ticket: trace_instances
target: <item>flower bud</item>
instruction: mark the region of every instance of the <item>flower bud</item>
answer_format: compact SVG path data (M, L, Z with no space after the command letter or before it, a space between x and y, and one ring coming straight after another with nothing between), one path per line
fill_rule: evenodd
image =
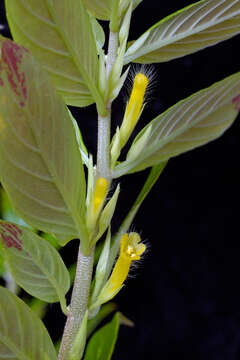
M101 177L96 180L94 191L92 195L89 195L90 201L88 205L87 212L87 226L90 233L91 235L94 229L101 210L104 204L104 203L108 190L109 183L108 183L107 179Z
M144 98L149 81L147 76L141 72L136 74L134 79L133 86L130 97L129 101L126 108L124 117L123 122L120 129L121 143L121 149L125 145L135 127L143 109Z
M99 208L102 206L104 201L107 194L108 186L108 182L105 178L101 178L101 177L97 179L96 182L93 199L93 210L94 214L98 213Z

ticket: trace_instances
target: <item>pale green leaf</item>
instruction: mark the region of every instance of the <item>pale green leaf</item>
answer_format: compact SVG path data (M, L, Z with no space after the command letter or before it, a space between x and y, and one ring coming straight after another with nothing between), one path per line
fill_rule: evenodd
M99 222L99 226L98 233L96 237L95 241L99 240L109 226L115 211L116 206L120 190L120 186L118 185L112 197L108 202L102 212L100 216Z
M83 138L79 127L77 122L69 110L69 116L72 121L74 127L77 140L79 147L79 148L82 158L83 163L88 167L88 160L89 162L88 155L88 151L83 140Z
M85 196L86 190L85 177L75 131L67 109L59 95L54 91L46 73L30 55L21 47L7 39L3 42L0 81L4 82L4 86L0 86L0 174L2 182L14 207L23 219L35 228L48 233L53 233L62 245L74 238L80 238L83 246L88 246L88 236L85 223Z
M90 340L86 350L86 354L85 355L84 360L110 360L112 356L116 342L118 334L119 328L119 316L117 312L113 318L111 322L110 322L104 326L94 334Z
M54 346L46 329L42 322L26 304L15 295L8 290L0 286L0 359L23 360L47 360L45 359L54 360L58 360Z
M35 0L5 0L8 23L9 23L12 35L15 41L29 49L49 73L56 88L63 97L67 104L77 106L85 106L97 101L100 107L104 105L97 88L98 74L98 62L96 45L89 16L81 0L47 0L43 1Z
M110 249L111 235L110 229L109 229L105 240L103 248L96 267L95 275L94 282L95 280L94 287L91 297L91 304L95 303L95 302L100 291L104 284L104 281L106 281L106 271L108 263Z
M116 167L114 176L117 177L127 173L139 171L148 167L165 161L172 157L205 144L221 136L231 125L236 118L240 108L240 72L216 83L210 87L200 91L189 97L179 102L175 105L149 123L137 136L134 142L134 144L151 125L151 132L144 150L137 159L130 161L125 161Z
M70 279L68 271L57 251L45 240L24 227L0 220L0 236L6 257L7 262L12 275L17 284L23 288L27 292L33 296L47 302L61 302L64 309L65 299L65 295L69 289L70 285Z
M102 1L96 0L83 0L87 8L93 16L101 20L109 20L111 15L111 9L113 1L116 1L114 0L100 0Z
M125 9L128 7L130 0L100 0L83 0L87 8L91 13L92 15L101 20L110 20L112 10L112 6L115 1L119 1L120 4L120 8L124 8ZM133 3L133 8L135 8L144 0L134 0Z
M11 222L13 222L19 225L23 225L27 227L29 226L16 214L11 204L8 196L6 192L2 187L0 190L0 213L1 219Z
M90 19L93 31L93 32L95 39L97 47L98 54L100 54L102 48L103 48L105 41L105 34L103 29L99 22L95 19L95 17L90 14Z
M101 322L111 313L117 309L117 305L113 302L110 302L103 305L95 317L91 318L88 322L87 331L87 337L89 337L94 331Z
M140 63L149 63L162 62L184 56L232 37L240 32L240 0L202 0L183 9L163 19L148 30L137 40L129 47L125 55L125 64L134 61Z

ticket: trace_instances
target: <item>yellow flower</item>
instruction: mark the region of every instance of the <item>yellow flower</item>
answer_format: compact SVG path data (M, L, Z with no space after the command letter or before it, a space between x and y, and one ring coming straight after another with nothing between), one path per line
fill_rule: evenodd
M129 138L129 137L134 129L141 114L143 107L144 98L149 81L147 76L141 72L136 74L134 79L133 86L128 104L127 105L124 117L123 122L120 129L120 135L121 149L125 145Z
M93 194L91 198L90 203L87 210L87 226L90 233L92 233L95 227L97 219L104 204L104 203L108 190L109 183L108 183L107 179L101 177L96 180L96 182Z
M146 247L143 243L140 243L141 239L138 233L132 232L131 233L122 235L120 242L120 254L118 259L114 267L113 271L109 280L109 288L114 291L122 286L128 275L132 261L139 260L144 251L145 251Z
M120 245L120 254L109 279L104 287L101 292L97 301L98 305L108 301L114 297L118 293L127 277L129 272L132 261L139 260L144 251L145 251L146 247L141 241L139 234L135 232L127 233L121 236Z
M93 210L94 214L96 214L103 204L104 201L107 194L108 186L108 181L104 178L101 177L96 180L96 183L94 191L93 202Z

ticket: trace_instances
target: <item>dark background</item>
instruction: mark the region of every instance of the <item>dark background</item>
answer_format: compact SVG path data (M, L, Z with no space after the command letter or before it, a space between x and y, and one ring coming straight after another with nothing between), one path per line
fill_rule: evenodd
M121 327L114 360L140 359L183 360L187 359L202 360L233 360L240 359L240 303L239 280L240 271L239 214L240 190L239 159L240 127L239 116L233 126L219 139L207 145L173 159L169 163L136 218L132 228L140 233L149 246L149 251L138 267L132 271L132 277L116 299L120 310L136 323L134 328ZM240 70L240 35L212 47L182 58L154 66L156 74L155 90L151 95L138 129L173 104L199 90L231 74ZM191 3L186 0L168 1L144 0L134 13L130 34L130 39L135 39L145 30L163 17ZM131 205L147 175L148 171L121 178L121 189L119 209L113 225L117 226ZM73 110L78 119L88 148L95 154L96 132L95 106L85 109ZM46 322L54 339L62 332L63 320L55 322L61 312L53 305ZM113 106L113 129L119 122L124 110L124 98L127 92L126 88ZM70 244L66 247L68 254L67 262L72 262L76 244ZM1 24L6 25L3 9L3 0L1 0ZM10 36L6 26L1 32L4 36ZM52 313L57 314L54 319Z

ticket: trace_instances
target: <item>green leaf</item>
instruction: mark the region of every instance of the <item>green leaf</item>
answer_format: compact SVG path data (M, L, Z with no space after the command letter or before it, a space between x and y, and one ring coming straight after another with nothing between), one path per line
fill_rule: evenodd
M109 302L109 303L103 305L97 314L97 315L92 318L88 321L87 332L87 337L89 337L100 323L111 313L117 309L117 305L113 302Z
M61 247L59 245L56 238L52 234L44 233L44 232L40 234L41 237L49 242L51 245L52 246L57 250Z
M96 0L83 0L87 8L93 16L101 20L109 20L111 15L111 9L113 1L116 1L114 0L100 0L102 1Z
M90 14L90 19L93 31L93 32L95 39L97 47L98 54L100 54L100 52L104 45L105 41L105 34L103 29L99 22Z
M81 238L84 252L88 245L88 236L85 223L85 200L86 186L84 173L74 127L70 118L68 111L61 98L54 90L46 73L26 50L9 40L5 40L2 45L2 54L0 80L4 85L0 87L0 175L2 183L9 195L11 202L16 210L24 220L35 228L48 233L54 233L61 245L74 238Z
M55 302L60 301L64 309L65 305L65 295L69 289L70 285L70 279L68 271L57 251L45 240L24 227L7 222L0 221L0 236L9 268L17 284L30 294L35 297L47 302Z
M143 153L138 158L131 161L126 161L115 167L114 177L118 177L124 174L139 171L148 167L165 161L173 157L207 143L221 136L231 125L236 118L240 109L240 72L221 80L208 88L202 90L179 102L149 123L137 136L134 141L135 143L149 127L153 126Z
M5 270L4 261L4 255L2 245L0 241L0 277L4 274Z
M96 0L83 0L87 8L93 16L101 20L110 20L112 9L113 4L115 1L119 1L120 7L121 8L122 6L125 10L128 6L130 1L128 0L100 0L102 1ZM144 0L133 0L133 8L135 8Z
M42 319L45 317L47 310L47 306L49 305L45 302L37 298L31 298L31 299L27 301L27 298L25 301L34 313L41 319Z
M32 53L41 63L51 76L52 81L58 91L62 96L67 104L77 106L86 106L96 101L100 107L103 107L103 101L100 95L97 87L98 75L98 62L96 45L89 16L81 0L48 0L44 1L32 0L5 0L8 23L9 23L12 35L15 41L29 49Z
M82 157L82 161L88 168L88 160L89 162L88 155L88 151L83 140L83 138L79 127L77 122L69 110L69 116L72 121L74 127L77 140L79 147L80 152Z
M46 360L46 358L50 360L57 360L56 351L48 333L45 327L41 321L22 300L8 290L0 286L0 359L27 360Z
M96 267L94 282L94 288L91 296L91 300L90 305L95 303L96 300L106 280L106 273L109 255L110 249L111 236L111 232L109 228L106 238L104 242L104 245Z
M97 235L95 240L93 241L98 241L107 229L109 226L115 211L116 206L120 190L120 188L119 183L112 197L108 202L104 208L100 216L99 223L99 227Z
M110 322L104 326L94 334L90 340L86 350L86 354L85 355L84 360L110 360L112 356L116 342L118 334L119 328L119 316L117 312L113 318L111 322Z
M148 63L163 62L180 57L184 56L232 37L240 32L240 4L239 0L202 0L183 9L163 19L148 30L137 40L129 47L125 55L125 64L134 61L138 63Z
M16 214L11 204L8 196L6 192L2 187L0 190L0 214L2 219L8 221L13 222L19 225L29 226Z

